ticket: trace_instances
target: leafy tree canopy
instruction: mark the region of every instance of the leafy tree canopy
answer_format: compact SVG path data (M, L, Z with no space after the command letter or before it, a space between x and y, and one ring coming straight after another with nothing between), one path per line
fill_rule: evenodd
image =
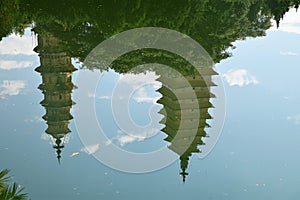
M270 21L273 17L278 23L285 13L292 7L298 8L300 0L203 0L199 1L195 0L134 0L128 1L120 0L84 1L80 0L75 2L70 0L62 1L55 0L38 2L34 0L4 0L0 2L0 26L1 24L0 38L14 31L20 33L30 23L34 22L34 31L41 35L45 35L49 34L64 41L64 49L70 56L79 58L82 62L89 52L102 41L109 37L126 30L141 27L162 27L176 30L190 36L202 45L211 56L216 63L230 56L229 48L233 48L232 42L249 37L265 36L265 30L272 26Z

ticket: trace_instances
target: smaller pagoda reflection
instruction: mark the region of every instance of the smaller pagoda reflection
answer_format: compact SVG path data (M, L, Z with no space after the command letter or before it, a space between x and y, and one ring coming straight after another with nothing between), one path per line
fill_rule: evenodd
M44 93L44 100L39 103L46 109L46 113L43 117L48 126L45 132L52 137L55 143L53 147L56 151L58 162L60 163L62 150L64 147L64 140L66 135L71 132L68 126L70 121L73 117L70 113L71 108L74 103L71 98L72 91L75 87L72 81L72 74L76 69L71 62L71 58L63 51L64 47L63 43L56 38L50 35L43 36L41 33L38 38L38 45L34 50L39 53L40 61L40 66L34 69L42 75L42 82L38 88Z
M200 153L199 145L204 145L203 138L208 137L205 129L210 127L207 120L212 118L208 111L214 106L210 103L210 98L214 98L214 96L210 91L211 86L216 86L212 81L212 76L217 74L212 68L209 68L202 70L201 75L187 75L183 77L187 80L192 87L195 96L189 94L186 84L180 78L168 77L168 74L162 74L158 80L162 82L163 86L157 91L162 94L162 98L158 100L158 103L162 104L163 108L160 112L164 117L161 122L165 127L162 131L168 135L165 141L167 141L171 144L167 147L180 156L180 164L181 170L180 174L182 177L184 183L186 179L188 164L190 156L194 153ZM175 94L182 93L180 100Z

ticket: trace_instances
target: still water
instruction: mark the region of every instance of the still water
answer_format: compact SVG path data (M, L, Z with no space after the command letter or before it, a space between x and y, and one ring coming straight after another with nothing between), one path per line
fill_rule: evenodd
M2 24L0 47L0 112L1 125L0 146L0 169L10 169L13 180L24 187L29 199L38 200L105 199L259 199L298 199L300 195L298 188L300 181L300 160L298 154L300 147L299 67L300 45L300 15L293 7L286 13L286 7L297 5L292 0L290 4L261 2L234 2L212 1L173 1L155 2L145 1L99 2L89 1L73 3L38 3L31 1L3 1L1 7L4 14L0 19ZM105 46L107 52L95 51L95 47L112 36L135 28L141 28L130 37ZM187 35L178 39L161 31L158 35L148 30L144 33L142 27L161 27ZM201 45L199 55L195 48L184 50L191 43L181 42L188 37ZM201 55L200 67L195 69L191 58ZM122 46L132 50L116 57L115 52L122 52ZM167 48L154 49L155 45L166 44L171 41ZM142 43L146 48L137 48ZM174 47L174 52L166 52Z

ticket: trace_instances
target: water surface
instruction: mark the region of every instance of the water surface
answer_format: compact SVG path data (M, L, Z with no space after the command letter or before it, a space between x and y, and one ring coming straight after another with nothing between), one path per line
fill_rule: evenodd
M97 4L90 2L74 4L64 14L61 9L66 7L45 9L50 4L40 5L30 1L21 1L20 6L6 32L1 32L2 38L0 45L0 84L1 138L0 143L1 169L8 168L14 176L14 180L23 186L31 199L59 200L78 199L239 199L298 199L299 170L300 164L298 157L300 136L299 134L300 112L298 105L300 98L298 90L300 69L298 63L300 51L299 42L300 37L299 14L292 8L285 16L278 29L270 24L274 15L268 14L260 18L251 18L250 14L256 11L250 5L208 1L204 3L161 3L156 5L137 1L133 3L126 2ZM214 109L213 98L209 93L212 86L205 87L199 95L203 112L200 118L195 118L199 121L198 139L180 156L173 152L179 159L169 166L154 172L138 174L125 173L109 168L94 158L93 154L102 147L96 143L88 146L82 144L73 119L81 97L75 93L85 86L77 83L76 78L82 72L103 74L96 91L87 92L87 97L95 99L96 117L111 143L127 151L141 153L158 150L172 145L169 139L176 131L176 102L164 87L159 77L165 75L154 70L129 72L131 67L155 61L160 63L179 66L179 71L187 78L193 76L192 72L183 70L189 67L182 59L165 52L148 50L144 51L137 51L120 58L106 70L94 66L83 70L85 57L97 44L113 35L126 30L145 26L164 27L185 33L202 45L216 64L215 69L223 80L226 97L226 114L224 126L217 144L206 158L200 160L201 154L196 151L206 147L203 143L214 119L210 119ZM115 121L111 105L113 93L117 83L121 84L123 91L135 89L128 103L132 120L141 127L154 123L154 129L135 137L124 133ZM13 28L21 21L26 24L23 35L12 33ZM115 99L122 99L122 93L116 93ZM236 48L230 49L231 42ZM144 83L149 83L141 87L137 87ZM89 85L88 78L84 84Z

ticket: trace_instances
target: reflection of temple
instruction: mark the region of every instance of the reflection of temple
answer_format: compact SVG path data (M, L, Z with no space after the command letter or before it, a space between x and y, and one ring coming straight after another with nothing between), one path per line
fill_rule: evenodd
M34 69L41 74L42 78L42 82L39 86L39 89L44 93L44 99L41 103L42 106L45 107L46 113L43 118L47 123L48 127L45 132L50 135L55 142L54 148L56 149L57 157L58 161L60 162L62 148L64 148L63 141L67 133L71 130L68 128L69 122L73 117L70 113L70 110L73 104L71 98L71 94L74 86L71 80L72 76L72 72L77 69L71 64L71 58L64 53L60 47L60 41L54 37L50 36L39 36L38 41L38 45L35 50L35 51L39 53L40 61L40 66Z
M210 126L206 121L212 118L208 112L209 108L213 107L209 100L214 96L210 91L210 87L215 85L214 84L211 77L217 73L211 68L207 68L199 75L194 77L192 76L185 76L186 79L192 87L192 92L197 96L190 95L186 86L181 79L172 77L166 77L169 75L163 75L159 78L162 82L163 86L158 91L164 96L157 101L165 107L159 112L165 116L161 122L166 125L162 131L168 135L165 139L166 141L170 142L169 148L180 156L180 163L182 172L180 174L185 182L186 175L188 175L187 170L189 157L194 153L202 152L198 149L198 145L204 145L203 138L207 136L205 128ZM174 95L176 94L181 94L179 98ZM199 111L195 111L199 108Z

